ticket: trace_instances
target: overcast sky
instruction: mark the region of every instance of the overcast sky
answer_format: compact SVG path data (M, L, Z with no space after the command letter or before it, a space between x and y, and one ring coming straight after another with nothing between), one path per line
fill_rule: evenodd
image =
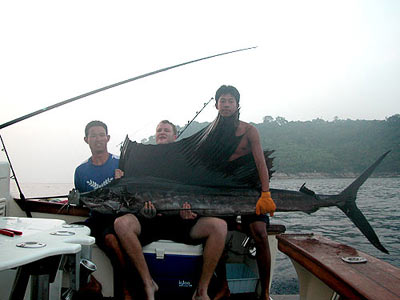
M108 151L119 154L119 145L126 135L138 141L152 134L159 120L167 119L182 126L210 99L221 84L234 84L241 93L241 117L244 121L260 123L264 116L283 117L289 120L309 120L320 118L330 121L336 116L342 119L383 119L400 112L400 1L320 1L66 1L39 1L1 1L0 6L1 45L0 50L0 124L55 103L113 83L161 68L210 55L246 47L259 46L255 49L216 58L182 67L127 84L44 113L1 130L2 135L20 181L31 182L72 182L75 166L90 156L89 147L83 142L84 126L91 120L98 119L108 123L111 138ZM216 115L215 107L210 104L199 117L197 121L212 121Z

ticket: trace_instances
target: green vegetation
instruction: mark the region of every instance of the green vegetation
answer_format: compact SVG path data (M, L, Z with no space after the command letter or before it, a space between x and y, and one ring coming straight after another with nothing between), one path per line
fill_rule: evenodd
M274 149L274 168L276 172L289 174L308 173L327 173L331 175L340 176L360 173L386 151L391 150L391 152L373 174L383 176L400 175L400 114L396 114L383 120L342 120L337 118L333 121L325 121L321 119L315 119L311 121L288 121L282 117L273 118L269 116L264 117L263 123L257 124L252 123L259 131L263 149ZM209 124L193 122L181 137L189 136ZM150 137L148 142L152 141L155 137Z

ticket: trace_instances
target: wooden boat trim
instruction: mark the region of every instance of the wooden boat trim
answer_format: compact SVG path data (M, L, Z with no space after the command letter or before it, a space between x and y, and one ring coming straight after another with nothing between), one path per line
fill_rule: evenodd
M398 283L400 279L400 269L374 257L353 248L349 246L338 243L321 236L310 234L305 235L301 234L283 234L277 236L278 242L278 249L305 268L339 294L346 299L400 299L400 287ZM367 258L367 263L354 264L350 264L343 261L341 257L359 257Z
M23 202L22 200L13 198L15 201L22 210L24 210L24 205L31 212L35 212L51 214L67 215L87 217L89 216L89 209L85 207L66 205L62 203L52 202L41 200L26 200Z

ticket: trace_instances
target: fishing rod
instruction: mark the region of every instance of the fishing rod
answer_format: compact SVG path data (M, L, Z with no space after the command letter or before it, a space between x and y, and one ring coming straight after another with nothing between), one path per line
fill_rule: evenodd
M254 46L221 53L197 59L178 64L160 69L150 72L131 78L93 90L88 92L68 99L54 104L7 122L0 125L0 130L7 127L37 115L72 102L106 90L137 80L153 75L186 65L213 58L220 56L231 54L238 52L245 51L257 48L257 46ZM13 174L12 177L15 181L20 194L20 199L26 213L28 217L31 217L31 214L26 205L26 199L23 194L14 171L3 141L0 134L1 141L3 145L3 150L5 151L11 170ZM65 196L63 194L60 198Z
M179 138L188 127L197 117L203 110L214 98L212 97L208 102L204 103L203 107L199 110L201 111L197 111L195 116L194 117L190 122L189 120L185 127L181 130L179 132L177 136L177 140Z
M32 217L31 213L28 208L26 204L26 200L24 195L20 186L17 178L9 156L2 137L0 133L0 139L3 147L2 149L4 152L9 163L12 174L11 178L14 179L17 186L17 188L20 194L20 199L22 200L21 204L22 202L23 207L22 207L25 212L27 216L27 217L31 218Z
M200 111L196 111L196 114L192 120L187 122L187 123L183 129L178 131L178 133L176 139L178 139L188 127L197 117L204 109L214 98L212 97L208 102L204 103L202 109L201 107ZM121 146L124 142L125 141L121 141L120 143L115 146ZM137 132L140 130L136 131Z
M245 51L257 48L257 46L254 47L244 48L217 54L193 60L167 67L147 73L128 79L97 89L91 91L57 103L36 111L7 122L0 125L0 129L2 129L42 113L50 110L64 105L80 99L118 86L140 79L166 71L186 65L204 60L210 59L216 57L230 54L238 52Z

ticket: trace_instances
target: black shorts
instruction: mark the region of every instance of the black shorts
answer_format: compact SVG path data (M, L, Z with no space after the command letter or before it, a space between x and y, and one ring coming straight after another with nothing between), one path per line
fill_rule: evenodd
M95 237L96 241L95 241L99 248L106 252L108 248L105 244L105 238L107 234L111 234L116 235L114 228L114 221L119 216L115 215L110 215L100 214L92 211L90 217L83 222L76 222L82 224L90 228L91 232L91 236Z
M162 239L167 240L171 240L179 243L183 243L192 245L196 245L200 244L204 241L200 239L191 239L190 234L191 230L196 223L197 223L198 219L188 220L183 219L179 216L158 216L151 219L142 218L140 217L138 218L141 225L141 233L139 239L142 245L146 245L154 241Z
M266 225L267 230L269 228L270 222L269 218L267 214L263 214L259 215L254 214L252 215L246 215L240 216L239 221L237 216L228 217L222 218L227 222L228 226L228 230L238 230L239 225L244 231L248 231L248 228L250 224L258 221L264 222Z

